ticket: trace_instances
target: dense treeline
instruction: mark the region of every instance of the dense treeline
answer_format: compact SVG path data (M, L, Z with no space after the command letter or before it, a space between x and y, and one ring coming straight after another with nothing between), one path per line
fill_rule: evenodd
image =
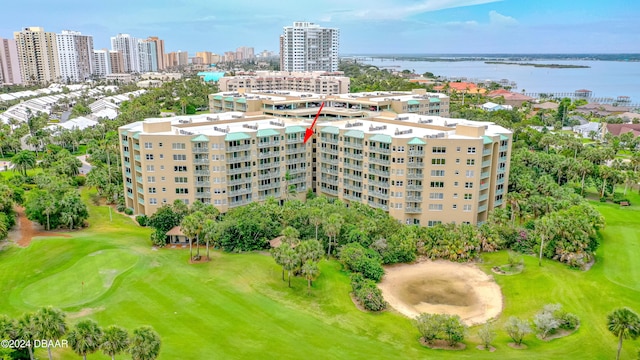
M346 76L350 77L350 92L380 91L411 91L412 89L425 88L425 86L421 84L410 82L405 78L395 74L385 69L382 70L375 66L361 64L350 61L341 61L339 65L339 70L344 72Z

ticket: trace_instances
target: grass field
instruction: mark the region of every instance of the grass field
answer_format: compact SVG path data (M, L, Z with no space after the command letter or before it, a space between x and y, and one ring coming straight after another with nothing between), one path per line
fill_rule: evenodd
M505 297L505 309L497 324L496 353L475 350L477 328L469 329L466 351L456 352L426 349L419 345L417 332L408 319L391 311L378 314L363 313L356 309L349 296L350 287L348 276L334 260L321 263L321 273L310 296L306 294L306 281L296 277L290 290L281 279L281 270L265 253L235 254L212 252L212 262L194 265L187 264L188 250L163 249L155 251L148 245L149 230L135 226L131 219L116 214L110 223L106 207L90 207L90 228L73 234L71 238L44 238L35 241L27 248L10 247L0 252L0 312L16 317L45 304L61 307L72 315L71 323L77 321L79 314L98 321L101 327L116 323L129 329L150 323L162 337L161 359L212 359L221 358L250 359L261 358L294 359L311 357L321 359L459 358L500 359L610 359L615 356L616 338L606 330L606 314L616 307L628 306L640 312L640 270L637 264L640 257L640 203L640 196L631 197L633 207L621 208L617 205L594 203L606 217L608 226L602 233L604 241L597 255L598 261L589 272L581 272L547 260L540 269L534 257L525 257L526 267L521 275L496 277ZM502 324L511 315L531 318L545 303L561 302L567 310L576 313L582 321L580 329L573 335L546 343L530 335L525 340L528 350L515 350L507 347L509 340L502 330ZM507 263L507 253L484 254L483 270ZM635 358L640 341L624 341L623 358ZM62 358L79 358L68 349L57 353ZM94 354L89 359L107 359L101 354Z

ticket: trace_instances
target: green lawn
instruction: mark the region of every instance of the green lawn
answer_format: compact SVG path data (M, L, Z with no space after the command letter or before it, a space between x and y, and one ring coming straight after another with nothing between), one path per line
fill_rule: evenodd
M635 259L640 259L640 197L631 197L634 207L624 208L611 204L596 204L606 217L608 223L596 265L587 273L578 271L548 260L539 268L534 257L525 257L526 266L522 274L513 276L495 276L504 293L505 310L498 322L497 352L492 354L475 350L477 328L470 328L467 341L468 349L460 352L430 350L418 345L418 334L409 320L391 311L380 314L363 313L355 308L348 294L350 290L348 276L335 261L321 263L321 273L309 297L306 293L306 281L296 277L290 290L281 279L281 270L266 253L232 254L213 252L211 263L188 265L188 250L165 249L152 251L148 240L149 230L137 227L129 218L115 214L110 224L107 207L90 207L90 228L73 234L71 238L44 238L35 241L27 248L10 247L0 253L0 312L16 317L49 302L71 313L79 312L103 325L118 324L130 329L146 324L152 325L162 337L161 359L271 358L280 359L318 358L322 359L463 358L496 359L568 359L572 358L609 359L615 356L616 338L606 330L606 314L616 307L628 306L640 312L640 270ZM500 328L509 315L531 318L545 303L559 302L580 317L583 325L575 335L545 343L529 335L525 340L528 350L513 350L506 345L510 341ZM483 270L507 263L507 253L484 254ZM635 358L640 341L625 341L623 358ZM67 349L58 353L63 358L79 358ZM107 359L102 355L90 355L89 359ZM72 323L80 319L74 314ZM44 350L37 355L47 357Z

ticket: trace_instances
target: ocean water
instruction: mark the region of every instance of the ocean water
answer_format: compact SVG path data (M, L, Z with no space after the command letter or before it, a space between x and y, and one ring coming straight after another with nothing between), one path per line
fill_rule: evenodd
M629 96L634 104L640 104L640 62L585 60L527 60L528 63L580 65L590 66L587 68L538 68L531 66L525 66L498 64L486 64L482 61L409 61L374 58L363 62L377 66L388 67L398 70L408 69L420 74L431 71L435 76L456 77L464 77L481 80L489 79L494 80L508 79L517 83L517 92L524 90L528 93L571 93L579 89L587 89L592 91L594 98Z

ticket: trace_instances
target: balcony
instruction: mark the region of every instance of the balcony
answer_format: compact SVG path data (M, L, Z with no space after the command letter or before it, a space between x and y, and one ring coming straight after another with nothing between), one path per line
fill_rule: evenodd
M318 187L318 191L319 190L324 193L333 195L337 196L338 194L338 190L331 189L324 187Z
M304 157L298 157L300 158L296 158L290 159L292 158L287 159L286 162L288 164L297 164L306 163L306 158Z
M424 185L406 185L406 188L407 190L420 191L424 190Z
M195 186L209 187L210 185L210 181L196 181L195 184Z
M196 192L195 195L196 198L211 198L211 192L209 191L202 191L200 192Z
M127 182L125 183L127 188L133 189L133 184L131 183Z
M508 151L508 146L506 145L502 146L500 146L499 149L499 151Z
M336 179L322 178L321 177L320 182L327 184L334 185L338 186L339 185L339 181Z
M136 181L139 183L142 183L143 182L143 178L141 177L136 177Z
M142 205L144 205L144 199L142 198L138 198L138 203Z
M271 151L269 152L259 152L259 158L277 157L281 156L279 151Z
M133 199L133 194L132 193L128 193L127 191L127 196L132 199Z
M506 156L502 156L500 157L499 158L499 162L505 162L507 161L507 157Z
M405 209L405 213L410 214L417 214L422 213L422 209L418 207L406 207Z
M204 165L209 164L209 159L197 158L193 160L194 165L195 164L200 164Z
M230 152L243 151L250 150L251 146L250 144L243 144L245 145L230 146L226 147L226 152Z
M424 156L425 152L422 150L409 150L408 152L410 156Z
M368 185L376 186L384 188L388 188L390 187L390 183L388 182L379 181L375 180L368 180Z
M500 179L499 179L495 182L498 184L504 184L505 180L506 179L502 178Z
M307 152L305 147L301 147L291 148L287 147L286 150L286 154L298 154Z
M321 143L327 143L338 144L338 140L337 138L321 137L320 136L319 141Z
M388 205L380 204L373 201L368 201L368 205L372 207L384 210L384 211L388 211Z
M247 177L242 177L244 178L229 180L227 181L227 185L233 186L234 185L238 185L242 184L251 183L252 179L253 178Z
M354 191L361 192L363 191L363 187L361 186L357 186L350 183L344 183L343 186L346 190L347 189Z
M319 147L318 149L318 153L330 154L337 155L339 154L339 151L336 149L332 149L328 147Z
M374 152L382 154L390 154L391 152L391 150L389 149L377 147L370 147L369 150L370 152Z
M491 164L491 160L486 160L488 161L483 161L482 164L483 169L485 167L489 167Z
M295 143L303 143L303 138L287 138L286 141L286 143L290 144Z
M358 171L362 171L363 169L362 165L360 163L360 165L349 162L345 162L341 165L345 168L354 170Z
M280 145L280 141L269 141L267 142L258 142L258 147L261 148L266 147L270 147L279 146Z
M347 147L351 148L358 149L362 150L364 147L362 143L349 142L345 142L343 143L344 147Z
M339 163L339 159L337 158L321 157L317 160L322 163L326 163L334 165L338 165Z
M306 167L297 167L295 168L289 169L288 171L290 175L306 173L307 169Z
M276 183L260 184L258 185L258 189L261 190L266 190L280 188L282 183L278 182L274 182Z
M483 156L491 155L492 153L492 149L490 148L486 149L483 149Z
M235 156L237 157L228 156L227 159L227 163L233 163L246 162L251 161L251 157L249 156Z
M361 182L364 179L363 176L359 175L357 175L350 173L344 173L343 176L344 179L347 179Z
M499 189L497 190L496 190L495 194L498 195L500 195L504 193L504 189Z
M498 199L500 200L496 200L494 203L494 206L497 207L502 205L503 204L503 200L502 199Z
M140 155L134 155L134 159L139 162L140 162L141 158Z
M234 201L230 201L229 203L229 207L235 207L239 206L246 205L252 202L252 200L250 199L241 199L243 200Z
M484 194L479 196L479 201L481 202L487 200L488 196L487 194Z
M358 197L352 194L344 194L343 197L351 201L362 202L362 198L360 197Z
M249 173L251 172L251 168L249 167L239 167L241 168L237 168L229 169L227 170L227 174L232 175L236 174Z
M423 200L422 196L406 196L406 201L413 202L421 202Z
M369 163L377 164L382 165L389 166L391 162L390 163L390 159L386 159L374 158L370 157L367 159Z
M505 173L506 169L507 168L502 167L504 168L498 168L497 173L500 174Z
M478 211L477 212L479 213L487 210L487 205L483 205L478 207Z
M137 190L138 193L140 194L144 194L144 190L142 188L138 187Z
M139 166L135 166L135 170L140 173L142 173L142 168Z
M194 173L195 175L206 176L210 175L210 172L207 170L195 170Z
M138 144L134 144L133 146L135 150L140 150L140 145Z
M209 149L208 148L198 147L194 147L193 149L192 147L192 152L195 153L208 153L209 151Z
M490 176L490 172L482 172L481 175L480 179L481 177L481 179L485 179L489 177Z
M240 189L228 191L228 195L231 196L236 196L241 195L253 193L251 188L242 188Z
M484 190L488 188L489 184L488 182L484 182L486 183L482 183L480 186L480 190Z
M130 156L130 152L128 151L123 151L124 156L128 156L126 157Z
M257 168L262 169L279 168L281 164L280 162L272 162L268 163L262 163L257 166L259 167Z
M344 152L343 155L345 158L349 158L359 160L363 160L363 155L361 154L357 154L348 152Z
M389 193L385 193L376 191L369 191L368 195L371 196L378 198L385 199L389 199Z
M320 170L321 173L331 174L336 175L338 174L338 170L328 168L324 167L321 167Z
M408 164L407 162L407 167L410 168L424 168L424 162L409 162Z
M370 175L371 174L377 175L381 176L388 177L390 176L390 172L388 171L376 169L369 168L367 169Z
M407 179L423 179L424 177L424 173L408 173L407 175Z

